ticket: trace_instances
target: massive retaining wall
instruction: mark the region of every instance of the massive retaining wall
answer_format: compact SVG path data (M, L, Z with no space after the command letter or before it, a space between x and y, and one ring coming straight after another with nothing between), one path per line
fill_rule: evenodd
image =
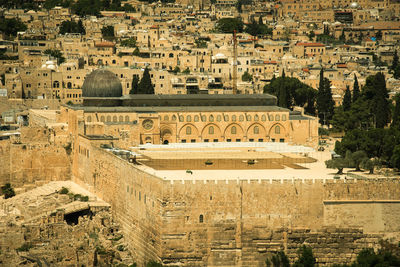
M296 250L303 244L312 245L319 264L349 263L363 247L379 247L378 241L388 233L395 237L400 231L400 191L399 180L355 180L347 181L325 180L240 180L172 181L159 178L152 174L152 170L143 166L137 166L102 149L88 146L79 153L77 167L74 171L74 179L112 205L116 217L122 225L131 250L140 264L150 259L162 260L164 264L192 266L264 266L267 255L278 250L285 250L292 260L296 257Z

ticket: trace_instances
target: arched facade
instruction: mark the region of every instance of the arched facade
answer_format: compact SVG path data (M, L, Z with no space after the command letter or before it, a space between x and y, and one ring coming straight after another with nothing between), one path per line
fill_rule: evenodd
M244 140L244 132L241 126L237 123L231 123L225 128L224 135L225 141L230 142L239 142L246 141L248 140Z
M284 126L280 123L276 123L272 125L269 131L269 141L272 142L288 142L286 134L286 130Z
M209 123L211 124L207 124L203 129L201 135L202 141L207 142L219 142L223 141L223 140L220 128L217 124L213 123Z
M185 143L188 142L199 142L199 132L197 128L194 124L190 123L186 123L180 128L179 132L178 141Z
M262 142L267 141L267 134L264 126L257 122L255 123L254 123L248 127L246 135L248 141L253 142Z

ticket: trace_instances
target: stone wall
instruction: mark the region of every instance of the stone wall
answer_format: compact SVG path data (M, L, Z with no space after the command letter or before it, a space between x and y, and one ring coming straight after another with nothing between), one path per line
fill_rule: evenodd
M142 263L150 259L162 260L164 264L192 266L264 266L267 255L283 248L293 261L298 247L304 244L311 245L320 264L349 263L363 247L379 247L378 240L389 233L397 237L400 230L400 216L397 202L400 197L399 180L349 180L345 181L329 180L271 180L267 179L253 180L207 180L203 181L181 180L170 181L154 176L151 169L144 166L137 166L102 149L87 144L88 153L79 156L78 165L73 178L104 200L111 204L116 218L121 224L130 248L138 262ZM374 220L374 226L370 227L371 220L366 220L366 214L377 216L382 219ZM361 207L359 202L378 201L379 205L368 205ZM349 208L353 213L345 213ZM344 207L342 201L347 201Z

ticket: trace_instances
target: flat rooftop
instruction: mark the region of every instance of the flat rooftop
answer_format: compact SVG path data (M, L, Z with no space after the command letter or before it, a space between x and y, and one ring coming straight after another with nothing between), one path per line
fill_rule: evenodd
M324 162L331 157L330 152L318 152L311 148L303 146L291 146L285 143L224 143L190 143L184 144L180 143L165 145L153 145L149 144L138 147L132 147L131 149L136 155L136 161L141 165L137 165L140 169L164 179L172 180L210 180L255 179L323 179L332 178L335 170L326 168Z

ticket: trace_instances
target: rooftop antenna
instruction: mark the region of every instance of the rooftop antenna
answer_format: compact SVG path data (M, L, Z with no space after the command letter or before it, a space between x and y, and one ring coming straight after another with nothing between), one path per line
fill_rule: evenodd
M234 30L233 33L233 77L232 92L233 94L237 94L237 41L236 30Z

